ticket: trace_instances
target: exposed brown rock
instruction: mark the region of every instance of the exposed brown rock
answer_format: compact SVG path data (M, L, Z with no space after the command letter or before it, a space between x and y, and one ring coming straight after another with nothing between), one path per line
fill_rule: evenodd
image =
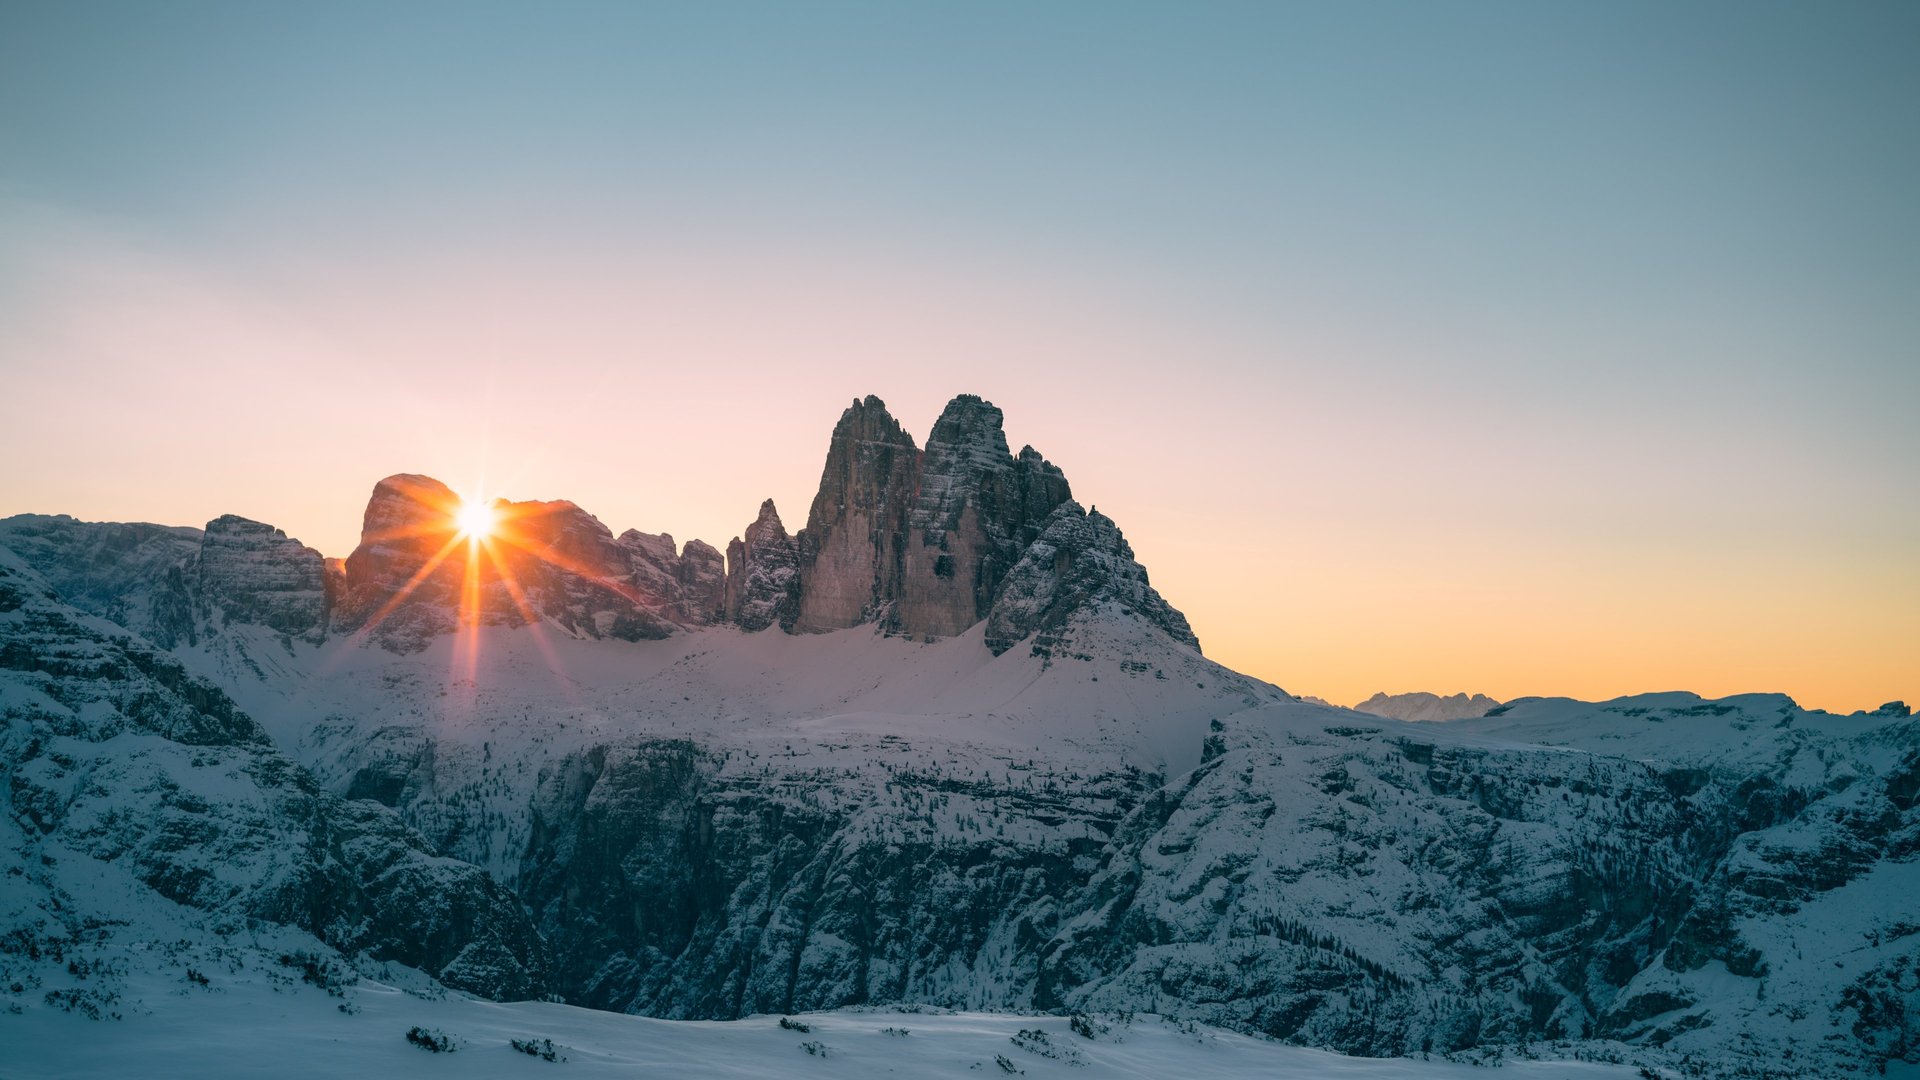
M878 398L869 396L845 409L831 436L820 485L799 540L800 595L794 629L804 631L838 630L880 617L897 594L907 523L919 471L920 451Z

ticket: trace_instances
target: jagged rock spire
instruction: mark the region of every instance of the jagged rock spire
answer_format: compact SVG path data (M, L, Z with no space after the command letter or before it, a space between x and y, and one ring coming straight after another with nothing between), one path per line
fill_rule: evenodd
M755 522L729 544L725 604L727 619L752 632L777 624L790 627L793 619L798 581L798 545L786 532L772 499L765 499Z
M854 401L843 413L832 434L819 488L800 536L799 558L800 586L794 629L811 632L838 629L881 618L897 593L909 513L919 475L921 451L877 396Z
M959 395L950 401L929 436L910 522L897 616L899 630L915 636L952 636L986 617L998 586L1055 507L1071 496L1064 474L1027 446L1017 459L1008 451L1001 410L975 395Z

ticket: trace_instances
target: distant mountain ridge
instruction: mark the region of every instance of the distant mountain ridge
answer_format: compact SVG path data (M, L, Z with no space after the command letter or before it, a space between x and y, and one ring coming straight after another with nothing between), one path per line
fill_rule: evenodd
M1380 692L1353 707L1356 711L1405 721L1424 722L1440 722L1481 717L1499 706L1501 702L1481 694L1458 693L1444 697L1426 691L1396 694Z

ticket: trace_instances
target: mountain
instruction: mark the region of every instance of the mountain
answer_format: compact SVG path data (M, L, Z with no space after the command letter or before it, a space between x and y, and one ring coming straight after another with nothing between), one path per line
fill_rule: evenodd
M5 984L40 986L34 960L73 952L76 966L125 913L94 908L103 894L94 878L111 868L130 879L140 903L171 903L206 915L219 934L260 921L308 932L333 948L418 967L446 985L490 996L525 997L543 988L545 956L513 896L473 865L436 855L390 809L326 793L216 687L114 624L71 608L13 555L0 550L0 758L6 766L11 811L4 832L8 866ZM286 592L286 580L267 574L259 584L268 597ZM271 605L247 609L274 619Z
M1426 692L1417 692L1391 695L1381 692L1352 707L1355 711L1400 720L1426 722L1449 721L1481 717L1499 706L1499 702L1484 695L1459 693L1449 696L1441 696Z
M267 971L294 952L377 978L507 997L543 992L589 1007L701 1021L877 1005L1169 1016L1365 1055L1587 1055L1732 1076L1850 1075L1920 1059L1920 944L1907 903L1920 850L1920 730L1902 705L1840 718L1773 696L1646 695L1599 703L1527 698L1438 726L1313 704L1207 660L1185 617L1158 594L1115 523L1076 501L1062 473L1032 449L1008 450L997 408L965 395L948 405L922 450L874 397L854 401L835 426L805 526L790 534L771 501L727 548L605 526L571 501L496 502L493 537L461 536L456 496L432 479L402 473L376 484L355 552L330 561L265 525L224 517L199 530L33 516L0 520L0 541L23 598L5 611L5 757L17 876L34 883L7 918L35 940L80 941L88 920L123 920L114 940L218 941L226 919L251 919ZM55 964L6 960L28 975L8 1001L33 1011L56 989L88 990ZM86 874L167 900L78 917ZM199 729L218 730L224 771L193 764ZM104 651L126 656L103 668L54 661ZM163 751L178 797L144 763Z

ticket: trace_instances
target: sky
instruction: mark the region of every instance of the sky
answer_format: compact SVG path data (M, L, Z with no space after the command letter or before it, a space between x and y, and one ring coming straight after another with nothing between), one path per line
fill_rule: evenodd
M0 26L0 510L195 525L229 511L269 522L332 556L350 551L373 482L409 470L492 496L572 499L609 524L724 544L772 496L792 529L803 524L835 418L854 397L877 393L920 440L952 394L980 393L1119 527L1213 658L1296 691L1350 704L1377 690L1609 696L1642 691L1787 692L1806 705L1846 711L1920 696L1920 9L1905 3L1028 4L132 3L7 1Z

